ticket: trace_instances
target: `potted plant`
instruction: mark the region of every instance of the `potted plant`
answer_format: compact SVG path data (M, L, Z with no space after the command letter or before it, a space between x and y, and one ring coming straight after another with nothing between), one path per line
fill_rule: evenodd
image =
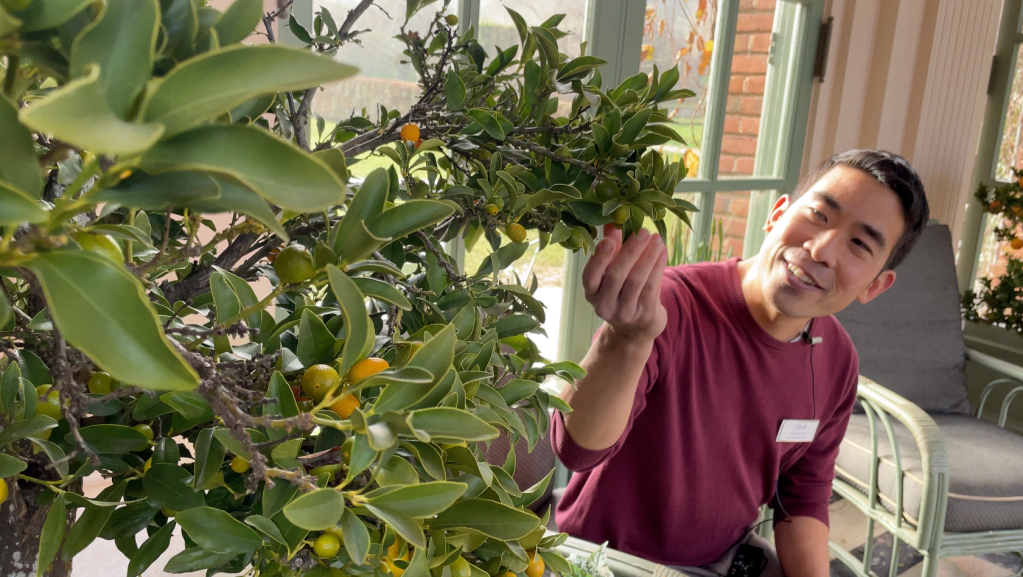
M289 22L307 50L274 44L274 21L285 13L261 14L262 0L237 0L222 13L194 0L1 0L0 52L5 60L0 109L0 519L0 572L68 575L72 560L96 538L113 540L129 561L128 575L140 575L165 551L177 526L187 545L164 570L290 575L358 574L459 577L571 570L555 549L565 538L543 532L550 512L529 510L551 479L525 489L514 484L515 452L502 463L486 463L478 446L502 434L536 445L548 430L548 409L571 410L539 386L551 374L572 381L582 375L577 364L544 360L526 334L539 329L545 313L529 286L496 282L497 274L524 253L526 230L575 250L589 250L597 227L614 220L629 233L653 217L662 231L667 210L684 217L692 206L671 197L686 168L665 160L656 147L678 138L660 104L692 94L675 88L678 71L633 76L617 87L603 88L595 56L568 59L558 50L559 17L533 27L511 10L521 42L490 56L440 3L410 0L406 19L431 4L436 13L425 30L403 30L397 39L420 76L421 96L409 111L374 110L327 127L312 112L319 86L356 73L341 61L369 0L343 16L320 11L311 31ZM444 242L489 242L494 255L476 271L456 271ZM350 171L366 154L392 161L357 180ZM82 478L100 474L110 484L96 497L83 496ZM572 96L569 115L556 116L558 94ZM272 44L243 45L257 26Z

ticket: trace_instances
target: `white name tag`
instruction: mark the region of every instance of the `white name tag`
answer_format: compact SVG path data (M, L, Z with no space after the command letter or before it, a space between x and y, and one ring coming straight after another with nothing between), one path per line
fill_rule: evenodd
M778 432L776 442L812 442L819 425L819 420L801 420L788 419L783 420Z

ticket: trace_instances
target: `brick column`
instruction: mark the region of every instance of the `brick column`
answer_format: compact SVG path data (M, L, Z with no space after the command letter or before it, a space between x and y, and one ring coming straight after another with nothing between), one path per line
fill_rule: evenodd
M719 176L752 176L759 131L776 0L741 0L728 94L719 168ZM724 234L724 253L731 251L733 256L741 256L749 206L749 191L743 192L723 192L716 195L714 220L722 219Z

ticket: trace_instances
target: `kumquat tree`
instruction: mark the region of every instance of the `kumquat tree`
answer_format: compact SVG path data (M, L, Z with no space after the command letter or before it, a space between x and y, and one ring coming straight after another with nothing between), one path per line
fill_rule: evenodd
M516 486L514 449L502 463L487 463L484 448L501 435L535 448L549 429L549 409L571 410L540 386L550 376L578 380L579 366L542 358L528 334L540 330L545 308L532 294L536 284L503 282L498 274L524 254L526 230L538 229L541 243L591 251L598 227L614 221L629 234L651 219L662 232L667 211L685 220L694 207L671 196L686 167L666 161L656 148L678 137L661 105L689 94L676 88L677 69L634 76L615 87L602 87L599 58L563 56L558 16L533 27L512 11L520 43L489 55L441 2L409 0L405 22L419 11L438 10L426 29L402 30L396 40L419 75L420 97L406 112L377 108L328 127L312 113L319 87L357 73L342 61L369 0L343 15L322 10L308 31L282 11L264 15L261 0L237 0L222 13L199 0L0 0L0 360L0 574L68 576L73 559L96 539L112 540L128 560L128 577L142 574L166 549L178 529L186 544L164 571L263 575L337 575L483 577L570 571L557 549L566 536L544 532L550 512L530 510L552 477L532 487ZM476 271L460 271L450 255L452 243L488 243L493 253ZM275 43L274 21L308 44L304 49ZM98 496L86 498L81 483L89 475L109 483ZM371 159L384 165L356 179L350 170ZM255 30L270 44L243 44ZM568 113L558 113L558 96L571 99Z

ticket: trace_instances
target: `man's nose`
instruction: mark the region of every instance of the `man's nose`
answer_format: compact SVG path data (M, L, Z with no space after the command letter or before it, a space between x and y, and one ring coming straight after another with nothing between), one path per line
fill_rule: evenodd
M836 265L838 252L840 245L839 235L837 230L822 230L813 237L804 242L803 248L808 252L813 260L831 269Z

